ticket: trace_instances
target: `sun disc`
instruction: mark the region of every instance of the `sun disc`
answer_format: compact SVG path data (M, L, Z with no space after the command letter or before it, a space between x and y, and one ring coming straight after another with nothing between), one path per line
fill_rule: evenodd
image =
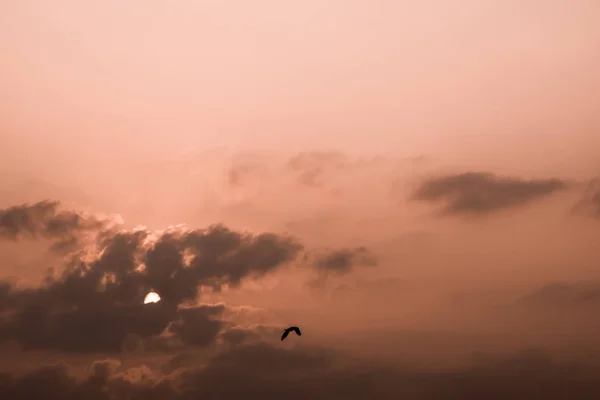
M149 292L146 296L144 300L144 304L155 303L159 302L161 299L159 295L155 292Z

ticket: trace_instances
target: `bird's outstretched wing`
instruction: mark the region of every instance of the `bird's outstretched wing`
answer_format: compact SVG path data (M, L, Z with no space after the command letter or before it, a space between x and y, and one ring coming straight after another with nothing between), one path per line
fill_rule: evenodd
M284 340L289 334L289 333L293 331L294 332L299 336L301 336L301 332L299 328L295 326L288 327L290 328L285 329L282 335L281 340Z

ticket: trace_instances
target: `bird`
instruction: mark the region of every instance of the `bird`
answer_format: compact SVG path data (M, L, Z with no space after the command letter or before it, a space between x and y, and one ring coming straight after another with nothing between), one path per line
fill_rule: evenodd
M282 341L288 336L290 332L294 331L298 336L301 336L301 332L299 328L295 326L293 326L284 330L283 335L282 333L281 339Z

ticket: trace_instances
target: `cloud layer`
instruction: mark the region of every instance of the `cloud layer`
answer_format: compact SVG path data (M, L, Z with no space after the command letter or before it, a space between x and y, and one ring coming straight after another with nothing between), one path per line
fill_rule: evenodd
M313 228L306 237L268 232L238 231L222 223L199 229L173 227L160 231L143 228L128 229L111 219L75 211L51 201L9 207L0 211L0 231L7 244L41 238L49 241L65 260L40 286L25 288L8 282L0 283L0 342L18 341L27 354L54 354L71 361L86 357L100 358L108 355L122 359L97 361L83 378L78 368L50 367L0 376L0 398L35 399L51 392L61 399L169 399L261 397L372 399L518 398L592 398L598 397L597 366L574 356L571 360L558 359L559 347L580 338L577 347L591 353L597 347L590 334L598 325L586 322L597 312L597 284L579 285L548 276L549 266L563 249L571 262L592 260L582 233L562 249L563 235L558 229L549 231L557 236L541 236L525 222L504 232L486 229L498 221L490 217L484 231L451 220L418 220L419 227L432 241L405 241L405 233L418 228L394 213L395 199L377 199L377 205L371 204L372 191L342 191L349 201L364 202L364 209L351 205L331 220L303 220ZM423 182L412 195L414 200L441 205L442 214L481 216L530 204L571 187L559 179L531 180L474 172L442 176ZM340 158L303 156L283 166L306 181L293 182L295 190L316 193L314 187L327 187L329 172L350 167ZM496 306L484 295L497 289L487 285L516 262L542 262L547 263L533 276L541 289L532 288L531 281L501 298L505 305ZM255 298L248 295L251 281L274 278L292 282L280 291L259 289ZM306 328L307 335L281 343L278 337L283 324L290 322ZM241 168L229 182L234 190L242 189L251 177L267 170ZM271 307L268 316L240 318L241 309L230 304ZM295 202L282 195L264 209L284 204L291 211L277 216L282 220L296 217ZM143 297L152 289L163 297L160 303L143 305ZM593 181L584 196L588 207L596 204ZM507 354L536 343L545 351ZM325 225L339 225L339 238L323 231ZM364 339L355 339L350 329L364 329ZM306 282L316 284L323 292L306 290ZM299 303L314 295L314 308ZM504 336L496 341L487 337L489 332ZM512 276L501 284L522 283ZM469 294L469 286L487 293ZM270 296L265 303L254 302L261 296ZM397 328L402 323L417 333ZM584 221L591 230L595 221ZM337 287L330 297L323 293ZM474 360L473 351L483 350Z
M593 399L600 396L600 384L596 378L598 367L591 364L554 361L543 352L529 351L498 359L481 357L469 365L452 371L429 371L407 370L388 365L373 363L340 362L340 355L318 348L305 347L286 350L262 343L238 347L222 353L199 365L191 365L195 360L182 360L181 367L166 375L142 365L124 369L117 360L108 359L94 362L85 378L74 378L65 364L42 367L25 374L0 376L0 396L7 399L22 400L49 398L78 400L89 399L117 400L126 399L144 399L179 400L200 398L210 400L240 398L250 396L266 399L369 399L379 400L406 399L432 400L445 399L524 399L528 398L559 399Z
M304 246L294 237L272 233L237 232L219 224L203 229L171 228L157 233L146 229L123 230L109 229L101 220L84 218L74 211L57 211L59 203L42 202L31 205L23 205L2 211L2 225L15 241L23 231L33 237L40 236L78 241L81 235L94 231L96 241L93 247L71 256L65 266L47 277L42 287L22 289L5 282L0 288L3 313L0 317L0 340L19 340L26 349L51 349L67 352L111 352L120 351L126 339L132 335L153 344L208 347L212 344L227 325L220 318L225 306L197 305L200 287L219 291L224 287L237 288L247 279L261 278L296 260L300 263L317 271L327 269L347 273L352 269L353 259L369 251L365 248L354 250L323 250L318 259L305 261L298 257L304 253ZM157 291L162 298L160 303L144 305L142 300L149 291ZM231 332L226 338L230 341L242 341Z

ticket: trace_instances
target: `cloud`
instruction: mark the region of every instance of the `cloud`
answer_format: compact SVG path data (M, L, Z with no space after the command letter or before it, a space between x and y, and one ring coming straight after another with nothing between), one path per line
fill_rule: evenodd
M256 177L264 179L268 171L268 169L266 165L256 160L241 160L234 163L227 171L227 183L232 187L236 187L243 186L250 178Z
M167 350L176 347L194 346L207 347L214 343L225 328L231 328L224 318L225 305L198 305L199 288L206 287L218 291L224 286L235 290L244 280L264 277L297 259L306 249L295 237L270 233L237 232L219 223L204 229L171 228L158 232L145 229L96 231L96 244L86 252L70 257L63 268L49 275L42 286L22 289L8 282L0 283L1 312L0 317L0 341L19 340L26 349L51 349L67 352L117 352L124 348L132 350L141 347ZM103 224L86 222L75 211L58 213L54 210L58 203L42 202L30 207L12 208L5 212L4 225L10 227L12 232L23 231L35 235L39 233L70 237L89 227L97 230ZM348 268L361 253L338 260L330 260L330 268ZM149 291L157 291L161 297L160 303L143 305L143 299ZM234 342L234 332L225 338Z
M297 181L302 185L310 187L323 187L322 181L324 174L328 171L345 169L353 164L343 153L335 152L307 152L296 155L290 158L287 163L287 168L297 174Z
M237 327L224 331L221 335L225 343L232 345L238 345L246 342L250 340L259 338L260 337L256 330Z
M223 322L214 318L221 314L225 308L224 304L217 306L209 306L195 307L184 309L179 311L179 319L171 324L169 328L169 332L176 334L185 345L190 345L194 346L207 347L214 343L215 339L223 327Z
M584 306L591 306L596 307L600 306L600 283L588 281L586 282L578 282L574 283L566 282L557 282L549 283L518 299L518 304L539 307L562 307L576 307L580 309Z
M573 211L578 212L582 212L590 215L593 217L600 219L600 178L595 178L590 181L587 186L581 198L578 203L574 206Z
M325 189L332 181L332 175L339 172L345 172L375 164L381 161L381 157L375 157L371 159L353 158L341 152L333 151L311 151L309 152L302 152L282 160L261 158L253 157L247 154L238 156L227 170L226 180L230 187L239 187L256 179L264 180L282 176L301 187L313 189Z
M106 385L111 377L115 375L115 374L122 365L119 360L109 358L109 359L94 361L91 366L88 381L89 383L95 386L102 386Z
M59 311L39 303L34 303L16 311L9 320L2 321L5 327L4 338L20 340L25 349L52 349L68 352L89 352L100 351L119 352L127 334L137 334L144 338L160 334L175 315L173 310L166 309L165 305L145 307L137 305L118 306L114 305L92 306L80 306L73 310L65 311Z
M96 234L115 225L116 220L68 210L61 209L60 202L45 200L34 204L26 204L0 209L0 238L10 239L15 241L25 236L32 238L42 237L54 241L53 249L60 252L74 249L78 246L82 235L89 233Z
M350 273L355 266L372 266L377 265L377 260L370 250L362 246L361 247L349 248L336 250L332 250L316 255L313 264L314 268L319 271L324 273L345 274Z
M312 252L306 254L305 259L312 265L313 269L317 274L317 276L308 280L307 285L311 290L321 290L325 288L328 280L332 276L343 276L349 274L357 267L370 267L378 265L378 261L374 254L367 248L363 246L352 248L346 248L335 250L330 249Z
M568 188L567 182L559 179L537 179L525 180L517 178L497 176L491 173L475 172L468 172L459 174L443 176L425 180L413 193L410 199L427 202L435 202L444 204L441 213L445 215L483 215L510 208L522 206Z
M533 350L519 352L511 356L501 358L481 357L467 366L441 371L404 369L365 360L349 361L342 358L340 354L313 347L285 349L262 343L237 347L216 356L204 363L190 367L188 361L166 374L141 366L124 370L117 360L102 360L94 363L85 377L75 378L65 364L45 366L21 375L0 375L0 398L23 400L48 397L73 400L94 399L159 399L180 400L200 398L210 400L248 397L269 399L284 398L293 400L311 398L336 400L371 399L375 400L408 399L433 400L451 398L463 399L484 398L493 400L510 398L579 399L598 398L600 391L596 366L581 362L557 362L544 352Z

